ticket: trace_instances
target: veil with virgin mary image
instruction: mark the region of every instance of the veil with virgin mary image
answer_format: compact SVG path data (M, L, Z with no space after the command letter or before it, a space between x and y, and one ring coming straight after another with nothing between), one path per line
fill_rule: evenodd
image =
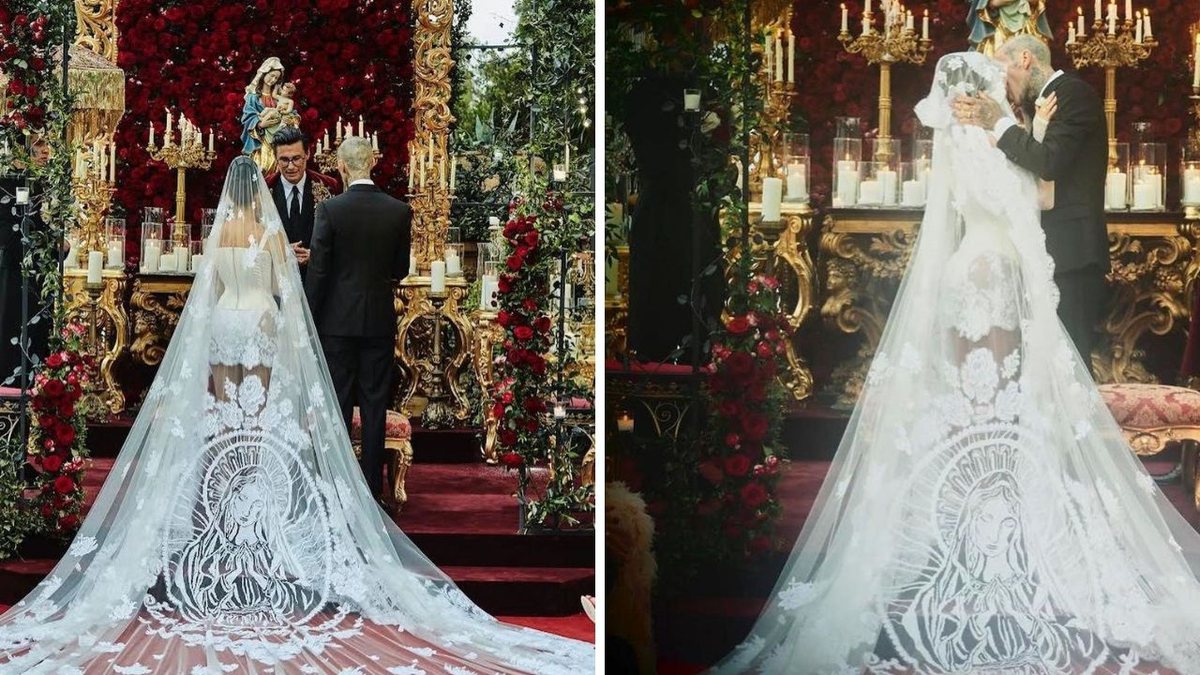
M231 163L202 265L163 362L107 480L68 552L44 581L0 618L0 673L410 673L569 673L590 672L595 650L588 644L501 623L479 609L413 545L374 502L355 459L299 278L299 271L262 174L251 160L241 156Z

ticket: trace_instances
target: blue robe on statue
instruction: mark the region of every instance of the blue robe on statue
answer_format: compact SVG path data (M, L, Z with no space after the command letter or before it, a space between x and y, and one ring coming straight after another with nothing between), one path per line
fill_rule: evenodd
M274 167L274 156L269 146L264 146L258 127L264 109L276 107L271 97L264 97L257 93L247 92L244 98L244 104L241 117L243 149L243 154L252 157L265 174Z
M1053 37L1043 9L1031 9L1030 4L1038 4L1038 0L1015 0L1010 4L1001 8L992 8L989 0L968 0L969 9L966 20L969 30L969 39L972 49L980 50L980 44L991 40L999 28L1002 34L1001 42L1014 35L1022 33L1038 34L1048 42ZM984 49L985 53L990 53L991 49ZM1036 16L1031 16L1031 10Z

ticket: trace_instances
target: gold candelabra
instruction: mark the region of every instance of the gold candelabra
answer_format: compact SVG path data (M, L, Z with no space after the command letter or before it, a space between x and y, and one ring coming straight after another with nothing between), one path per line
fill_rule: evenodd
M163 144L156 148L154 127L151 123L149 141L146 149L153 160L162 162L177 172L175 225L172 237L176 245L188 246L190 240L189 229L186 218L186 172L193 169L208 170L216 156L213 150L214 139L213 130L209 130L207 149L204 145L203 132L181 114L178 127L179 141L175 143L172 113L168 109Z
M314 149L314 159L323 174L333 175L337 168L337 151L345 137L355 136L353 125L347 122L343 124L343 119L339 117L335 126L335 133L332 140L327 128L321 138L317 139ZM358 136L371 140L375 159L378 160L383 158L379 148L378 132L366 132L364 120L360 115L358 122Z
M1086 32L1083 8L1079 8L1077 23L1071 25L1065 47L1076 68L1081 69L1090 66L1097 66L1105 69L1105 89L1104 108L1106 117L1110 162L1116 162L1116 142L1115 117L1117 108L1115 79L1117 68L1134 66L1148 57L1157 43L1153 36L1148 9L1131 14L1128 2L1125 20L1118 22L1116 2L1107 3L1107 16L1101 17L1101 3L1097 0L1095 17L1092 23L1090 37Z
M751 194L761 194L763 179L773 175L775 160L774 145L780 134L786 130L792 102L797 93L794 74L794 35L790 32L791 15L790 10L766 27L767 36L762 49L763 59L759 74L765 99L760 128L754 132L756 148L752 148L752 156L756 158L757 164L756 170L751 172L749 189ZM788 48L786 60L788 66L785 77L784 35Z
M106 252L103 223L112 201L112 197L115 192L115 185L107 180L77 172L72 182L74 195L77 203L80 238L80 249L74 262L76 266L86 264L87 254L93 251Z
M869 64L878 64L880 68L879 116L878 139L883 140L891 139L891 68L893 63L923 64L931 47L929 36L929 12L925 10L920 37L915 30L915 15L897 2L884 1L883 30L879 31L874 28L874 14L871 10L871 1L867 0L862 19L862 34L853 37L848 29L848 16L846 8L842 6L842 25L838 38L848 53L863 55ZM884 154L889 153L889 143L878 143L877 153Z

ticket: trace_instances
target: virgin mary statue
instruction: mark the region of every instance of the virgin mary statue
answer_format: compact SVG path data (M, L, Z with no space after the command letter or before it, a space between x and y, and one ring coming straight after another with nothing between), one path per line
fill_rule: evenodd
M274 169L275 157L266 130L279 124L282 116L277 107L276 99L284 74L283 63L276 57L270 57L264 61L257 71L251 83L246 87L241 117L243 149L243 154L250 156L265 174Z

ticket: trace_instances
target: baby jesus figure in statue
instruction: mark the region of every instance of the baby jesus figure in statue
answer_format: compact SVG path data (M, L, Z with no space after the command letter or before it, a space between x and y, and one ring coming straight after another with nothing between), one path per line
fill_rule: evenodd
M272 113L270 108L263 111L262 120L268 125L264 127L266 139L272 138L274 134L286 126L299 126L300 116L296 111L294 97L296 90L295 83L287 82L281 85L274 99L275 106Z
M1048 43L1053 37L1045 16L1046 6L1045 0L968 0L969 4L967 23L970 30L969 38L972 49L991 55L1005 42L1016 35L1025 34L1033 35Z

